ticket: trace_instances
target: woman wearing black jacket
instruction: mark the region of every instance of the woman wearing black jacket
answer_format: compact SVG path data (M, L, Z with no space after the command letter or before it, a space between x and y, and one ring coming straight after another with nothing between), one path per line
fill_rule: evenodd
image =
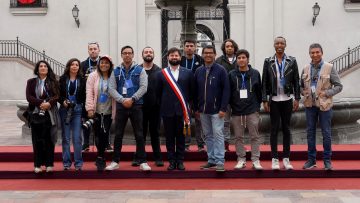
M77 58L72 58L67 62L66 67L63 74L60 78L60 95L59 102L61 106L59 113L60 113L62 130L62 150L63 164L64 170L69 170L72 164L71 158L70 145L70 140L72 136L73 147L74 149L74 162L75 170L81 170L83 165L82 152L81 120L82 111L85 100L85 80L82 75L82 72L80 68L80 62Z

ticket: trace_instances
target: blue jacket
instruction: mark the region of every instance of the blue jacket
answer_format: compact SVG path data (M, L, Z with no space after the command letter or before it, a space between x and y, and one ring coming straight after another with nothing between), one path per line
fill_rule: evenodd
M160 70L157 74L158 78L157 89L157 94L160 99L161 104L160 105L160 114L164 117L183 116L182 108L180 102L172 89L166 80L162 72ZM191 70L187 69L183 67L180 67L179 72L179 76L177 81L179 88L180 88L185 99L190 106L194 96L194 76Z
M196 98L194 102L195 110L207 114L216 114L220 111L226 112L228 103L229 103L230 93L229 81L227 73L224 67L214 62L210 69L208 76L206 77L207 67L203 66L197 69L195 73L196 91Z

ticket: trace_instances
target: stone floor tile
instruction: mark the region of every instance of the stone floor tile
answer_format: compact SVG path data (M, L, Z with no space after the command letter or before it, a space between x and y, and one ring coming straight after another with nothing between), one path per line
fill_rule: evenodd
M359 203L360 201L360 197L339 197L340 200L344 203Z
M134 199L129 199L125 202L128 203L167 203L172 202L167 199L140 199L132 198Z
M280 198L256 198L252 200L252 203L292 203L290 199L288 198L282 198L278 197Z
M264 195L260 192L248 191L250 192L240 192L237 190L223 190L221 191L214 191L212 194L213 197L231 197L237 199L245 198L249 197L256 198L262 198L263 196Z

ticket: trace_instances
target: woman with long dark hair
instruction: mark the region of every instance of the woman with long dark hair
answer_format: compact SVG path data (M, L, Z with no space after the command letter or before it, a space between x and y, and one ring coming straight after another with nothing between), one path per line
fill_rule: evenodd
M59 102L61 106L59 111L61 120L62 134L62 152L63 164L64 170L70 170L72 163L71 159L70 144L70 140L72 139L74 151L74 165L76 171L81 170L83 165L82 152L81 153L82 147L81 124L82 108L85 101L85 90L86 84L82 74L82 71L80 67L80 62L77 58L72 58L67 62L66 67L63 74L60 78L60 95Z
M50 66L47 62L42 60L36 63L34 71L36 77L28 80L26 88L26 97L29 104L28 110L31 112L30 118L30 122L34 155L34 172L37 173L42 172L41 166L45 165L46 169L46 172L52 172L54 164L54 147L57 140L56 128L58 120L57 103L59 96L59 86L54 73Z
M109 78L113 70L113 66L112 59L107 55L100 57L99 62L97 66L97 71L92 72L89 76L87 80L86 87L86 101L85 108L88 113L88 117L92 119L92 122L87 123L94 123L94 128L95 136L99 142L96 142L98 151L96 160L95 164L98 171L102 171L106 168L106 163L104 153L107 146L109 142L108 137L109 139L110 128L115 111L116 104L114 100L110 96L108 92L109 82Z

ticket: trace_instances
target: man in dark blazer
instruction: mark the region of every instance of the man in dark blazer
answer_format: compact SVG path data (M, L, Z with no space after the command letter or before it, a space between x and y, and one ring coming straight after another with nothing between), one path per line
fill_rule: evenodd
M194 78L192 71L180 66L181 56L180 50L174 47L170 49L167 54L170 66L158 73L158 85L157 92L161 102L160 110L160 114L162 118L165 132L167 152L169 163L168 170L185 170L184 164L183 164L185 147L184 124L184 114L189 113L189 103L193 100ZM178 89L181 93L184 102L182 103L171 86L178 86ZM183 112L185 102L186 108ZM172 84L169 80L173 81Z

